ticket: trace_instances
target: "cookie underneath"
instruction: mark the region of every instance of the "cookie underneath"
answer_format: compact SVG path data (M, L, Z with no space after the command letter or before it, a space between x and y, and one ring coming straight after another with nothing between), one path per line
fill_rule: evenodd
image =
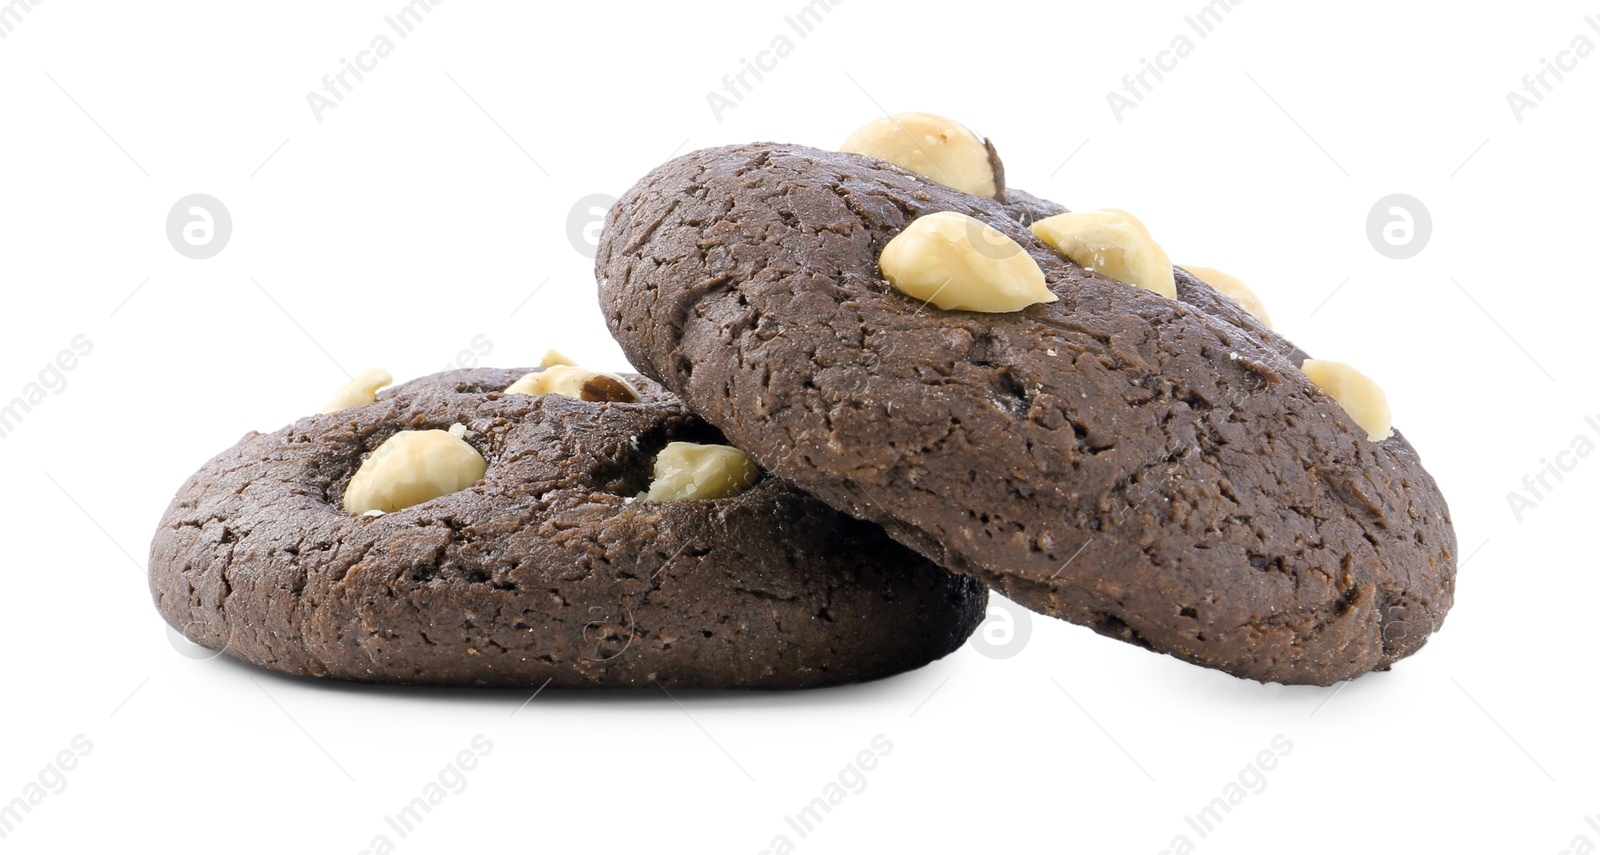
M451 371L388 390L372 405L306 418L272 434L251 433L184 483L163 519L150 550L150 585L161 615L191 641L263 667L299 675L384 683L497 686L724 688L797 688L871 680L918 667L956 650L983 618L987 592L970 578L952 575L891 540L877 526L849 518L769 476L738 496L714 500L651 502L634 499L650 482L653 455L670 441L722 442L721 435L651 382L629 377L643 395L638 403L592 403L556 395L505 395L501 391L527 371ZM483 480L465 490L379 517L353 516L340 509L345 488L365 456L399 430L448 429L460 423L489 466Z

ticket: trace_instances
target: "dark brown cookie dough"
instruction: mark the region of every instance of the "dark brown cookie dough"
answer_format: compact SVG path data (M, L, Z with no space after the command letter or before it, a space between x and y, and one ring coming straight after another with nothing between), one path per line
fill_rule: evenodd
M653 455L669 441L722 442L721 436L651 381L629 377L644 397L639 403L590 403L556 395L503 395L499 392L528 371L479 370L443 373L380 393L377 404L303 419L272 434L253 433L206 465L180 489L152 542L151 591L164 618L192 641L266 668L312 676L390 683L578 687L793 688L869 680L918 667L957 649L983 617L987 591L970 579L949 574L884 536L877 526L851 519L770 476L738 496L718 500L650 502L631 499L650 483ZM448 429L459 422L473 432L467 439L489 462L485 479L468 489L380 517L354 517L341 510L341 495L364 456L399 430Z
M697 151L658 168L623 197L608 217L597 260L601 305L611 330L636 366L674 391L764 467L852 515L882 523L891 534L954 571L971 574L1031 608L1185 660L1263 681L1328 684L1388 666L1422 647L1452 604L1457 546L1446 503L1412 447L1398 434L1376 443L1298 369L1306 355L1205 284L1179 269L1176 301L1091 273L1052 251L1025 226L1065 209L1008 187L1005 203L965 194L874 158L776 143ZM941 211L970 214L1017 241L1037 261L1058 301L1003 315L941 310L892 291L881 278L876 260L886 243L918 216Z

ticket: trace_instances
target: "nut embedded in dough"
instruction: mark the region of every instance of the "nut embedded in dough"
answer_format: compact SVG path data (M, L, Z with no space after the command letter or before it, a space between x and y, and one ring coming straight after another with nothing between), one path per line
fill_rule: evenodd
M1029 229L1053 248L1080 266L1117 280L1176 300L1176 287L1172 266L1165 252L1152 238L1143 223L1127 212L1113 209L1064 213L1035 222Z
M841 146L843 152L867 155L890 162L960 191L987 198L997 198L1003 193L1003 180L992 147L964 125L946 117L924 112L908 112L872 121L852 133Z
M879 257L880 272L892 287L904 294L946 310L966 310L995 313L1019 311L1035 304L1054 302L1058 299L1047 287L1044 274L1035 261L1018 243L989 225L958 212L943 211L918 218L887 243Z
M1268 312L1263 302L1250 288L1237 278L1213 268L1196 266L1184 265L1184 269L1222 294L1230 299L1268 328L1272 329L1272 323Z
M729 446L671 442L658 454L654 465L653 480L648 491L640 497L649 501L673 501L726 498L745 491L759 479L760 471L745 453Z
M377 390L392 384L393 380L389 373L381 369L369 369L343 384L321 410L320 415L374 403Z
M524 376L505 390L507 394L541 395L555 394L590 402L610 402L631 403L640 400L638 392L623 379L614 375L597 373L571 364L554 364Z
M372 511L394 512L466 489L483 477L487 468L487 462L471 445L449 432L441 430L401 431L381 444L362 464L347 486L343 502L344 511L353 515L364 515Z
M1302 372L1316 385L1336 401L1356 423L1366 431L1369 440L1376 442L1388 438L1392 433L1392 416L1383 391L1377 383L1345 363L1325 360L1309 359L1302 364Z

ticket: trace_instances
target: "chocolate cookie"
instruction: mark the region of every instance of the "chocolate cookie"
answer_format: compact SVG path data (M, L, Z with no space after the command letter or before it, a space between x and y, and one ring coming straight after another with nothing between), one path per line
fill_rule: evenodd
M921 666L958 648L983 617L987 592L970 579L950 574L887 538L878 526L849 518L752 467L728 478L727 498L651 501L658 488L675 497L704 493L707 469L745 459L737 451L676 443L722 443L722 435L644 378L567 377L574 394L506 394L528 371L479 370L442 373L378 394L376 402L310 417L270 434L253 433L203 467L178 491L154 539L150 561L152 594L163 617L192 641L260 666L301 675L375 682L493 686L759 688L809 687L874 679ZM381 509L415 501L419 484L447 494L386 513ZM367 401L387 377L376 371L359 379ZM669 444L682 467L665 466Z
M601 306L612 332L636 367L671 389L767 469L849 514L883 524L892 535L955 572L968 573L1033 609L1184 660L1257 680L1326 685L1388 666L1422 647L1452 605L1457 546L1446 503L1409 442L1380 422L1387 411L1358 374L1331 395L1307 378L1306 355L1227 296L1152 252L1136 260L1118 246L1149 238L1130 216L1108 211L1090 234L1052 218L1066 209L1004 185L992 147L984 143L996 174L985 197L942 184L875 157L780 144L741 145L694 152L655 169L620 200L607 219L597 259ZM963 240L924 218L943 211L974 218L969 251L992 257L922 264ZM1016 303L981 312L945 309L975 291L962 277L985 264L993 281L987 302ZM913 268L892 288L885 247L916 224L924 241L896 258ZM963 165L947 157L951 172L984 168L975 142ZM1144 262L1165 263L1166 281L1141 281ZM899 136L955 144L961 140L918 130Z

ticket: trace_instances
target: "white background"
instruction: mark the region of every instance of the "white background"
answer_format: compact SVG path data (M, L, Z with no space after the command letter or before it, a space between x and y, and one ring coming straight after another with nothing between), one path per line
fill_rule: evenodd
M1551 1L1487 15L1474 5L1243 3L1119 123L1105 101L1205 3L841 3L733 109L716 118L705 96L773 40L804 2L533 4L444 2L319 123L305 96L371 40L402 1L151 4L46 0L0 39L1 406L81 333L94 349L0 444L5 559L1 802L16 796L81 733L94 747L0 844L3 852L122 850L148 834L175 851L358 852L387 831L398 852L583 851L759 852L784 833L800 852L965 851L1159 852L1185 833L1197 852L1562 851L1600 808L1593 776L1595 505L1600 459L1585 458L1518 520L1506 496L1582 433L1600 405L1593 376L1597 56L1584 59L1518 122L1505 95L1588 27L1593 4ZM616 195L673 152L757 138L831 146L881 111L928 110L956 116L998 143L1012 184L1077 208L1118 206L1138 212L1178 262L1222 267L1254 285L1283 331L1317 356L1348 361L1376 378L1452 504L1462 555L1457 604L1442 632L1414 659L1333 690L1263 686L1159 657L1047 618L989 629L1017 655L991 660L970 646L928 668L877 684L808 693L696 696L497 692L378 689L287 679L227 660L182 656L151 604L144 576L147 544L172 493L188 474L250 429L271 430L315 409L349 372L380 365L403 379L446 368L479 335L494 343L486 365L525 366L556 345L592 367L624 368L598 314L590 262L568 239L573 204L590 194ZM163 232L168 209L189 193L213 194L232 212L232 241L209 261L181 257ZM1380 256L1365 235L1369 209L1392 192L1415 195L1432 212L1432 243L1407 262ZM454 793L402 840L384 824L481 733L494 747ZM807 838L784 824L881 733L894 749ZM1281 733L1294 748L1206 838L1185 824Z

